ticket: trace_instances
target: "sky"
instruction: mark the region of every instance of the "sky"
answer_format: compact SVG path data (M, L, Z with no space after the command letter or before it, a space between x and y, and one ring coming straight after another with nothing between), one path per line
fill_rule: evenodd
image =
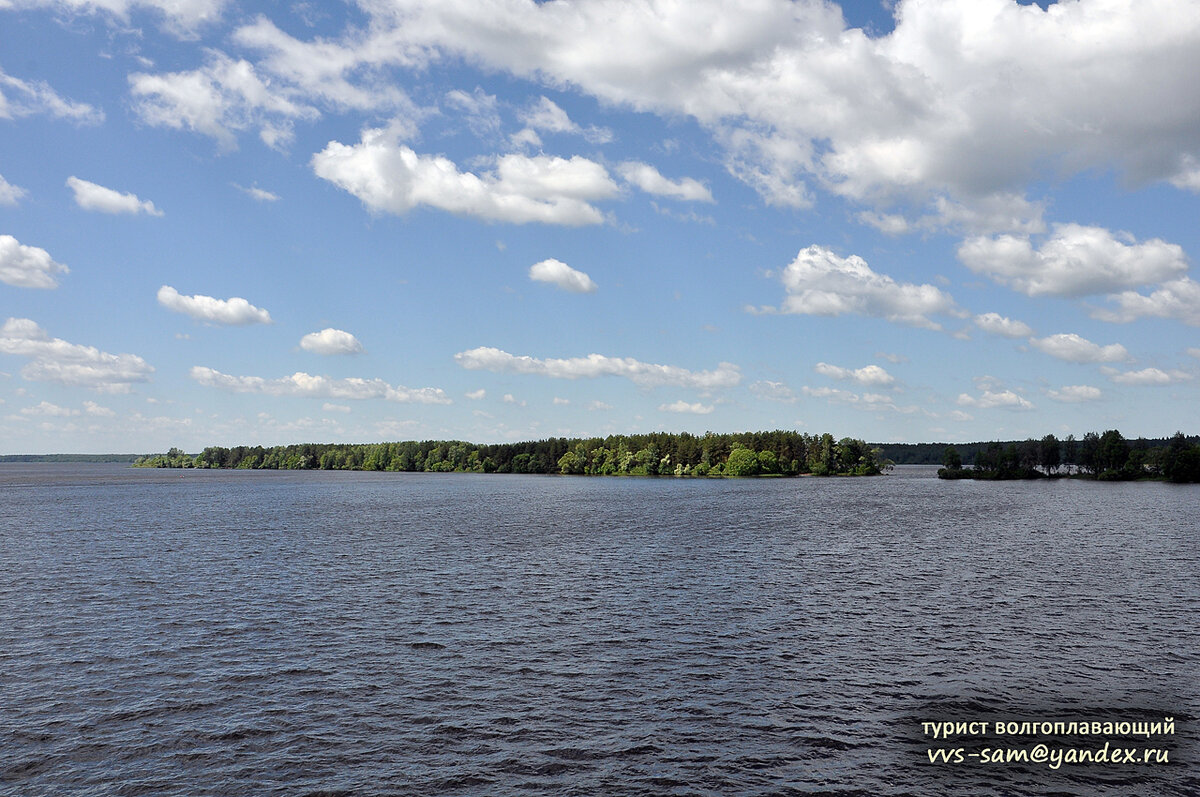
M1118 429L1128 437L1200 432L1200 278L1192 268L1200 246L1200 5L1189 0L1084 0L1034 5L1001 0L794 0L378 0L244 3L233 0L0 0L0 453L199 451L206 446L458 438L479 443L659 431L795 430L885 442L1002 440Z

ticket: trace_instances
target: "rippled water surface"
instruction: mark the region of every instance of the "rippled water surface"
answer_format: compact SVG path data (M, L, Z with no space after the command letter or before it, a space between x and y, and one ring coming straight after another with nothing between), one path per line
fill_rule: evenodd
M926 467L870 479L695 480L431 474L146 471L99 465L4 465L0 467L0 795L601 795L709 795L1200 794L1195 738L1200 706L1200 487L1153 484L939 482ZM1170 748L1170 765L930 765L921 720L1147 718L1176 717L1174 736L1116 744ZM1028 747L1042 738L1024 737L1003 743Z

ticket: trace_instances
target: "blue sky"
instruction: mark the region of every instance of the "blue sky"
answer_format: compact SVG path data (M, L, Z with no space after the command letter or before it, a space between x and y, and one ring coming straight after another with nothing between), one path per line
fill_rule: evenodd
M145 451L238 444L452 438L483 442L660 430L701 432L785 428L881 441L969 441L1121 429L1129 437L1195 433L1200 361L1200 290L1194 270L1200 217L1200 6L1183 0L1085 0L1040 6L992 0L875 3L655 1L365 0L355 3L243 3L215 0L0 0L0 453Z

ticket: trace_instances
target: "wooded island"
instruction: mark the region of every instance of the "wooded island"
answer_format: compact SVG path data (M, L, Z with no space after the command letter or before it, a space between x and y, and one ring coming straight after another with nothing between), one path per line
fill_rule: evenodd
M1179 431L1167 441L1128 440L1117 430L1109 430L1101 434L1090 432L1078 441L1072 434L1060 442L1052 433L1041 439L1004 444L994 442L976 450L973 467L965 466L963 457L954 445L944 448L943 467L938 470L938 478L996 480L1054 478L1067 476L1108 481L1126 481L1144 479L1157 479L1180 483L1200 482L1200 439L1187 437Z
M193 457L174 447L165 454L148 455L135 461L134 467L357 470L427 472L523 473L578 475L649 475L701 477L876 475L891 465L864 441L850 438L835 439L831 434L811 435L790 431L723 434L656 433L586 438L552 438L536 441L480 445L461 441L415 441L367 444L303 444L268 447L257 446L209 447Z

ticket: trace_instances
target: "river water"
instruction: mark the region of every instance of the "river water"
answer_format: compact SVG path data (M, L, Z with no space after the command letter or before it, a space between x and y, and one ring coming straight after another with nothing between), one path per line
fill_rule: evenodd
M1195 722L1200 713L1200 485L940 482L929 467L901 467L887 477L852 479L699 480L386 473L151 471L111 465L0 465L0 795L886 795L1200 795ZM1174 734L1153 736L959 736L935 740L922 732L926 721L1158 720L1174 717ZM1170 763L987 763L980 749L1031 749L1040 742L1050 749L1168 749ZM931 750L962 748L961 763L930 762Z

